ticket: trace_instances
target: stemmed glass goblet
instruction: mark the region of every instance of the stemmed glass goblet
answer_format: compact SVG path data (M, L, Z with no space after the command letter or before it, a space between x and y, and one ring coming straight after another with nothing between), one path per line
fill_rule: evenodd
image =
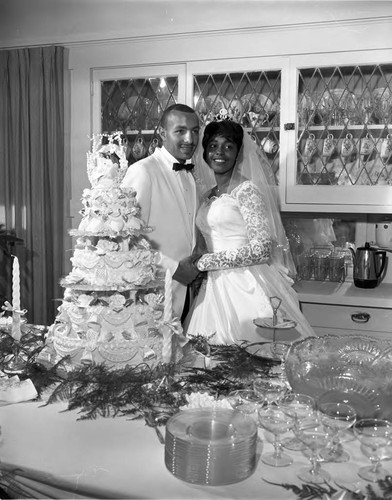
M349 460L350 456L343 448L341 442L341 433L353 426L356 420L356 410L351 406L342 402L326 402L318 405L318 412L320 421L326 428L332 436L331 443L321 450L320 455L325 461L340 462L345 462Z
M359 469L358 474L363 479L374 482L384 478L389 473L380 465L385 456L384 449L390 447L392 442L392 423L386 420L380 419L369 419L358 420L353 427L354 433L361 443L361 450L368 458L373 465L363 467Z
M315 414L315 402L312 397L304 394L296 393L288 393L283 396L279 403L279 404L283 411L288 411L294 414L295 425L299 426L299 421L303 426L306 420L313 423ZM303 449L304 445L295 434L291 437L288 437L282 440L283 447L293 451L298 451Z
M241 389L229 393L229 400L233 408L238 411L253 418L257 421L257 414L258 410L264 403L264 398L260 394L256 394L255 390L249 389Z
M260 458L265 463L272 466L279 467L287 466L292 464L293 460L291 456L283 452L279 437L282 434L292 429L294 425L294 414L287 411L283 411L279 406L271 405L259 409L258 413L260 426L274 435L274 439L273 443L275 451L263 453Z
M270 406L274 403L278 403L287 391L286 385L279 379L258 377L253 381L253 386L255 393L261 397L267 402L267 406Z
M320 484L331 479L328 472L321 468L319 452L328 444L328 435L324 426L315 418L313 422L305 421L304 425L302 425L301 421L294 427L294 431L299 440L309 449L311 453L309 458L311 463L311 469L303 468L298 471L298 478L305 482Z

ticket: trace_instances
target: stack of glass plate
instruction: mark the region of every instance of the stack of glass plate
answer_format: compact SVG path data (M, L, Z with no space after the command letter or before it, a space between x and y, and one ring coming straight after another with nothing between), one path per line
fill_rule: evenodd
M190 483L217 486L235 483L250 477L256 466L256 455L257 427L253 419L234 410L218 408L199 408L182 411L170 418L166 427L165 450L165 463L167 468L173 475L182 480Z

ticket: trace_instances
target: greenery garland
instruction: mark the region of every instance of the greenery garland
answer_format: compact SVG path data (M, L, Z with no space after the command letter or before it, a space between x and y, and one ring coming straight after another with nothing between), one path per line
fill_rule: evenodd
M7 330L0 330L0 347L1 357L0 366L4 371L10 358L17 352L22 355L25 362L25 369L20 378L30 378L40 396L50 388L51 392L46 404L62 401L68 402L68 410L78 410L80 420L93 419L101 417L130 416L134 418L144 418L147 424L155 426L164 425L169 417L177 412L179 408L187 403L186 396L196 392L206 392L216 398L227 396L231 391L252 385L254 378L259 375L267 375L276 362L256 357L246 351L247 344L239 345L207 346L204 338L198 337L190 340L184 350L184 357L178 364L172 365L161 364L153 368L145 364L120 368L112 368L102 363L79 366L69 372L64 371L63 365L68 361L66 357L54 366L47 366L37 361L37 357L45 345L45 330L38 327L24 325L23 335L19 342L15 342ZM210 369L192 367L196 358L202 359L208 354L214 361L215 366Z
M392 476L387 476L383 479L379 479L376 483L381 493L381 495L375 492L373 485L367 484L364 492L357 490L356 491L340 486L337 488L327 483L321 484L304 484L301 486L285 483L281 484L269 482L264 479L264 481L276 486L280 486L287 490L292 491L298 499L305 500L311 500L320 499L324 500L338 498L342 500L384 500L392 498ZM342 494L342 489L344 493Z
M134 418L144 418L148 425L156 426L165 424L168 418L177 412L179 408L187 403L186 396L196 392L206 392L216 398L227 396L230 391L246 387L252 384L254 377L258 374L267 374L274 363L267 360L262 360L251 355L241 346L214 346L211 350L211 357L219 363L211 369L193 368L190 363L200 352L198 350L199 338L190 341L183 359L176 365L158 365L154 369L145 364L132 367L113 369L103 364L93 364L76 368L56 387L48 400L48 404L57 401L68 401L68 410L79 410L80 419L93 419L99 416L130 416Z

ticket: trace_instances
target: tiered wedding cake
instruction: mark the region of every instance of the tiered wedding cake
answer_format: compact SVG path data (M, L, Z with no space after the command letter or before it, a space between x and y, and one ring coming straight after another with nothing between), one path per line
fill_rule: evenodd
M181 356L181 346L184 340L180 323L171 317L171 278L167 274L165 280L159 279L156 264L156 252L152 250L149 241L142 235L149 231L139 217L139 208L136 201L136 192L132 189L123 189L120 185L128 166L120 134L95 136L92 140L92 150L87 153L87 170L92 189L84 190L82 198L82 219L77 230L72 230L71 234L76 237L71 273L60 282L65 289L64 298L59 308L55 323L50 327L45 350L40 355L52 364L69 354L71 360L69 368L81 363L102 362L118 367L148 363L151 367L161 362L176 362Z

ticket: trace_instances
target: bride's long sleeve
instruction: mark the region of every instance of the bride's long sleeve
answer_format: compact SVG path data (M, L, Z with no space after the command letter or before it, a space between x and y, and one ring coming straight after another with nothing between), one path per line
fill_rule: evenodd
M217 270L248 266L268 262L271 249L271 237L269 225L264 203L256 185L249 181L245 181L231 193L236 196L240 212L244 220L248 238L248 243L236 249L225 250L213 253L206 253L197 261L197 266L200 271L206 271Z

